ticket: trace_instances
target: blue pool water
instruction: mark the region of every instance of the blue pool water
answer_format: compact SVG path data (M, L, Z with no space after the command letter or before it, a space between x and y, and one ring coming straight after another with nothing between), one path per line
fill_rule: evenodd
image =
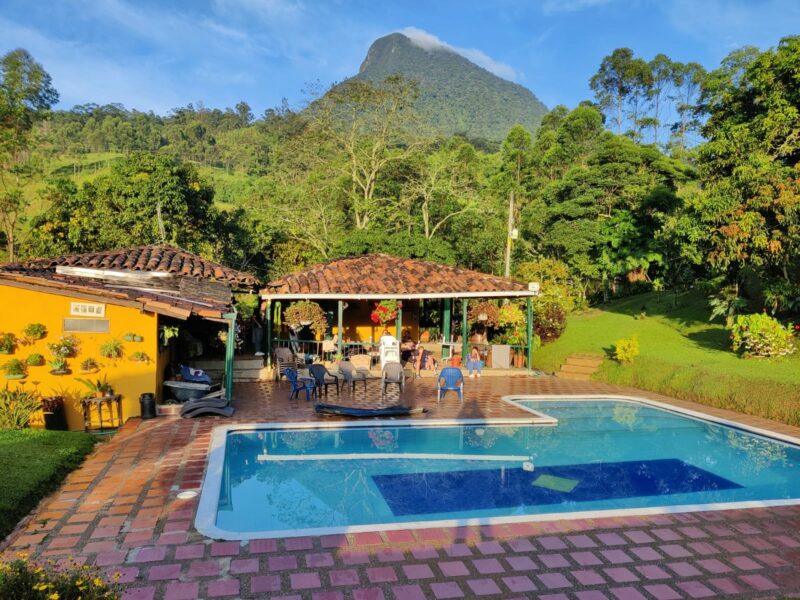
M800 448L737 429L633 402L609 400L519 400L519 404L558 418L558 426L483 425L430 427L402 421L396 426L298 430L231 431L227 436L215 527L230 532L264 532L555 513L800 498Z

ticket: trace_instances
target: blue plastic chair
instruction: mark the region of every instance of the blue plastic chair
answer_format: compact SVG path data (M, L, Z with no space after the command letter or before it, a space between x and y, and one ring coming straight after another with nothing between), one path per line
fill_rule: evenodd
M447 391L457 391L459 400L463 402L463 393L464 377L462 372L459 368L453 367L447 367L442 369L437 378L437 402L439 402Z
M184 381L192 382L197 383L203 383L212 384L211 378L208 374L201 370L197 369L192 369L184 365L180 365L181 376ZM192 371L200 371L202 374L193 374Z
M284 373L292 387L291 393L289 398L290 400L298 398L299 392L304 390L307 401L310 401L312 394L316 399L317 395L317 388L313 379L300 379L298 376L297 370L292 368L286 368Z

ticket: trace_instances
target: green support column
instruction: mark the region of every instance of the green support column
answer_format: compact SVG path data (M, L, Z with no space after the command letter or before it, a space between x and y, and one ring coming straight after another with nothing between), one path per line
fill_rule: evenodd
M337 302L337 354L344 356L343 355L343 312L344 308L342 299Z
M452 299L446 297L444 300L442 326L443 340L446 344L451 342L451 319ZM443 359L450 358L451 347L446 345L443 349Z
M273 327L273 322L272 301L268 299L265 306L266 318L264 323L265 333L265 351L267 362L267 366L271 366L272 362L272 349Z
M234 312L223 314L224 318L228 320L228 329L226 341L225 364L224 383L227 399L232 401L234 351L235 347L236 323L236 312L234 308Z
M532 300L529 296L527 299L527 367L530 371L532 369L533 351L533 305Z
M399 302L396 323L396 337L398 341L402 339L402 306Z
M468 299L463 297L462 301L462 355L461 359L463 364L466 364L466 359L468 352L468 304Z

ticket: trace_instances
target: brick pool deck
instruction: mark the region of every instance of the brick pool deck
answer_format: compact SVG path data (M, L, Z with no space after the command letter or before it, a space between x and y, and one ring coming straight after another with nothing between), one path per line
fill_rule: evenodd
M549 600L615 600L699 598L759 598L800 596L800 506L664 515L521 523L496 526L424 529L222 543L202 536L192 528L198 499L180 500L177 492L201 488L212 428L232 422L306 421L318 419L305 401L287 401L288 385L266 383L237 386L235 418L130 420L110 441L103 443L55 494L45 500L4 543L6 556L22 550L34 556L97 565L111 574L119 573L126 600L213 598L222 597L328 600L400 600L462 598L539 598ZM506 394L621 394L647 397L799 437L800 429L637 391L593 382L568 381L551 378L508 377L467 380L463 406L451 395L437 407L433 379L410 381L403 398L406 403L430 407L424 418L522 416L527 414L498 400ZM342 395L343 402L366 405L368 397L360 390ZM379 395L378 383L372 382L370 397Z

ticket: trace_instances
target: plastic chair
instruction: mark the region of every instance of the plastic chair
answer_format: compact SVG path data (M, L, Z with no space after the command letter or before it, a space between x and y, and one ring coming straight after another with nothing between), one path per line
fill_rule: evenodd
M342 389L346 383L352 384L352 390L355 391L356 383L358 381L364 381L364 390L367 391L367 386L368 372L357 370L353 364L349 361L342 361L338 363L339 371L343 378Z
M317 388L313 379L300 379L296 369L290 368L286 368L284 372L292 387L292 390L289 398L290 400L298 398L299 392L304 390L306 397L306 401L310 401L312 394L316 399L317 395Z
M180 365L181 378L185 381L196 383L205 383L210 385L212 382L211 377L204 371L200 369L194 369L184 365Z
M463 402L463 393L464 377L462 372L459 368L453 367L447 367L442 369L437 378L437 402L440 401L447 391L457 391L459 400Z
M318 389L323 389L325 396L327 396L327 390L330 385L334 385L337 392L337 397L339 394L339 378L336 376L331 374L323 364L313 364L309 366L309 371L314 380L315 384Z
M274 370L275 374L275 379L279 382L281 377L285 375L286 369L291 368L296 369L304 365L304 360L299 359L288 347L279 347L274 350L275 364Z
M397 384L401 393L403 392L404 388L405 373L403 367L400 362L390 362L383 367L382 374L382 386L381 397L384 398L387 386L391 384Z

